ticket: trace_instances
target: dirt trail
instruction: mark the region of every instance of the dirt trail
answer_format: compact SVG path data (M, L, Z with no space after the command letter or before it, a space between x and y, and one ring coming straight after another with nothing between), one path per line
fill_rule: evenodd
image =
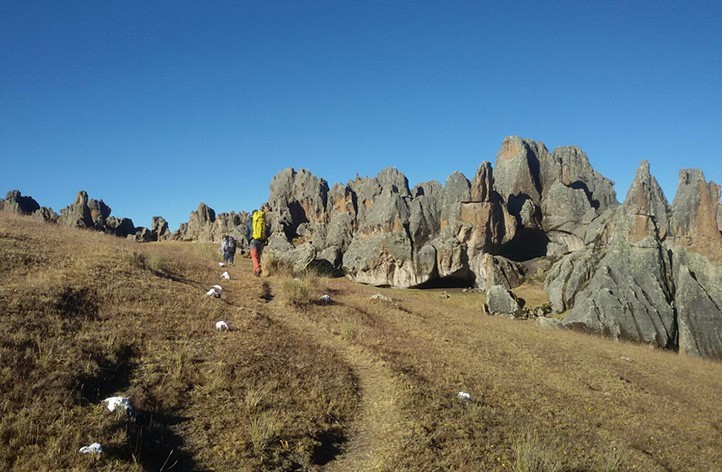
M355 421L351 425L348 441L342 446L342 452L325 466L325 471L357 471L388 470L392 468L388 461L400 447L405 433L405 418L397 401L403 393L403 388L389 368L363 348L346 342L339 336L328 331L302 314L285 309L281 310L278 302L272 301L268 305L270 315L305 335L309 336L321 345L338 352L352 368L358 380L360 393L360 402Z

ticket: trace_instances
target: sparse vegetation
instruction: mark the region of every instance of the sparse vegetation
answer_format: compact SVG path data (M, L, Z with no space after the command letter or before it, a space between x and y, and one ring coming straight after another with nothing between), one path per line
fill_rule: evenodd
M440 299L438 291L400 291L356 285L345 279L252 277L248 260L238 259L220 300L204 296L208 286L219 282L218 255L199 251L196 244L173 242L141 245L96 233L46 225L0 214L0 453L1 470L318 470L336 462L340 470L650 470L715 470L720 468L722 364L568 332L542 331L531 323L479 315L483 294L451 289L449 298ZM131 417L109 413L99 402L116 393L130 397L137 414ZM530 304L546 302L535 286L515 288ZM79 447L98 441L106 452L96 457L78 454ZM216 321L227 320L232 330L220 334L213 329ZM394 303L369 301L376 292L393 297ZM321 294L329 292L336 303L325 305L316 302ZM456 398L459 390L471 393L467 403Z
M311 284L308 279L292 278L286 278L281 281L281 297L286 304L299 307L308 305L313 301Z

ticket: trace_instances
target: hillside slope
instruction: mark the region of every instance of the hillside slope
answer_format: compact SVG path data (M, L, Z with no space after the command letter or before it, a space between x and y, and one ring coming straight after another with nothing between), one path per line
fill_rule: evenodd
M221 281L215 246L189 243L136 244L100 234L42 224L3 213L0 218L0 464L2 470L52 469L169 470L510 470L536 460L560 470L718 470L722 465L722 407L718 404L722 383L722 365L570 332L543 331L531 323L481 315L482 294L452 290L448 299L438 291L380 289L352 283L347 279L292 278L279 273L259 279L252 277L248 261L239 257L220 300L205 296L207 289ZM137 411L131 418L107 412L100 401L115 394L128 395ZM77 453L80 446L101 442L105 452L93 457ZM212 328L217 320L228 321L231 332L217 332ZM327 306L316 302L323 293L335 301ZM392 301L369 300L376 292L391 297ZM471 394L470 402L456 397L460 390Z

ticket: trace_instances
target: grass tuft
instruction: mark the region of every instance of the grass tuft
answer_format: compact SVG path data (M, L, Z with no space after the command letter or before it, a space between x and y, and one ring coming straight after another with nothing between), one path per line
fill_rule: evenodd
M559 458L553 447L541 441L536 433L528 433L518 439L514 446L514 461L513 468L514 472L560 472L565 470L565 459Z
M281 298L286 305L301 307L311 304L313 298L312 295L311 285L308 279L299 279L287 278L281 281Z

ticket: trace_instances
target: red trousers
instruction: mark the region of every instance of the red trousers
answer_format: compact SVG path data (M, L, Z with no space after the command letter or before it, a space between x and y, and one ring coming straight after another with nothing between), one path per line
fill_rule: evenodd
M250 249L250 253L253 263L253 268L254 274L261 274L261 262L262 246L251 245Z

